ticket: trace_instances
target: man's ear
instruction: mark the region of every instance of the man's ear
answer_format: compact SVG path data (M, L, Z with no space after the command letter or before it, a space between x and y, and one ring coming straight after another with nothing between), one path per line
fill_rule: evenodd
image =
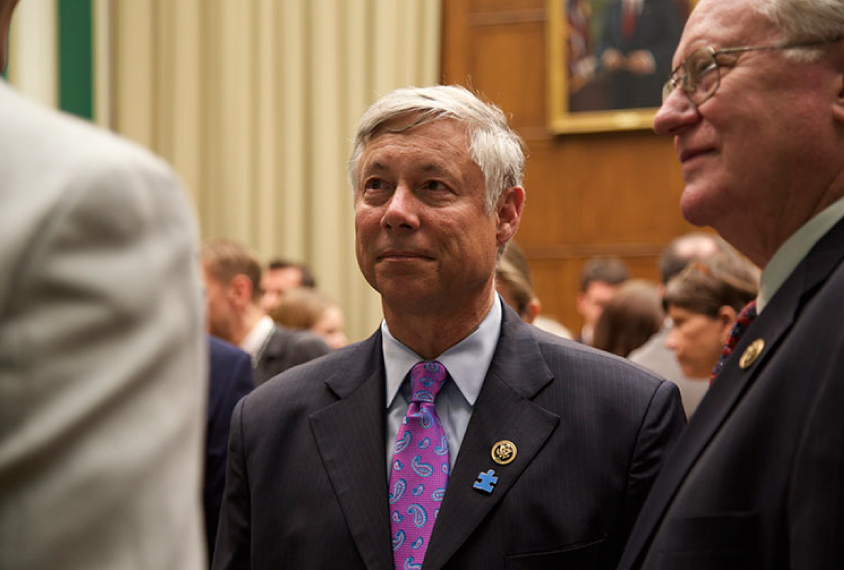
M832 106L832 111L834 119L844 126L844 42L840 41L831 48L835 50L834 57L834 85L834 98Z
M230 280L227 290L227 294L232 302L238 306L245 306L251 301L253 288L251 280L245 274L237 274Z
M505 189L499 199L496 210L497 220L497 242L499 246L502 246L514 236L519 226L525 199L525 190L520 186L513 186Z
M541 310L541 303L538 298L534 297L527 303L525 310L525 314L523 316L523 320L528 323L533 323L533 322L539 314Z
M585 291L578 291L576 298L576 306L578 313L582 315L584 312L587 299Z

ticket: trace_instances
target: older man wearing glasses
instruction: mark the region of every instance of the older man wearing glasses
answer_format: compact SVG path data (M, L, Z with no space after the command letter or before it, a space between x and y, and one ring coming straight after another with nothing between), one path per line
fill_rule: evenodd
M844 262L844 28L844 0L700 0L686 25L655 122L656 132L673 137L685 184L680 209L691 223L710 226L763 269L758 300L738 320L744 335L731 338L719 373L654 486L631 537L619 568L755 568L844 568Z

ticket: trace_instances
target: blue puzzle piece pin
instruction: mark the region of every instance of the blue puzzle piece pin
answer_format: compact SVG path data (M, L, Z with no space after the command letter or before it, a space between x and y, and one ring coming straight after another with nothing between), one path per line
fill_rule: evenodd
M491 495L498 480L498 478L492 468L486 472L479 473L477 481L473 483L473 488Z

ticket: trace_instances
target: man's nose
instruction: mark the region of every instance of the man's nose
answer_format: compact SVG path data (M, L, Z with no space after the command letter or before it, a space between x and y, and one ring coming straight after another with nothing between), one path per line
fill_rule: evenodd
M382 225L388 229L406 228L407 229L416 229L419 225L418 206L419 208L418 200L413 191L406 184L400 183L387 204L386 210L382 219Z

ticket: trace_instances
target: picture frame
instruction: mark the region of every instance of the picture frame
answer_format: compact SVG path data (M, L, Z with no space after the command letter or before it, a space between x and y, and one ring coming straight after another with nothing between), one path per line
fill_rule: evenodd
M671 71L671 60L687 17L696 0L634 0L628 5L629 0L546 0L547 94L548 128L555 134L622 131L652 128L654 116L661 102L661 90ZM629 19L628 10L635 12ZM628 24L633 19L632 31Z

